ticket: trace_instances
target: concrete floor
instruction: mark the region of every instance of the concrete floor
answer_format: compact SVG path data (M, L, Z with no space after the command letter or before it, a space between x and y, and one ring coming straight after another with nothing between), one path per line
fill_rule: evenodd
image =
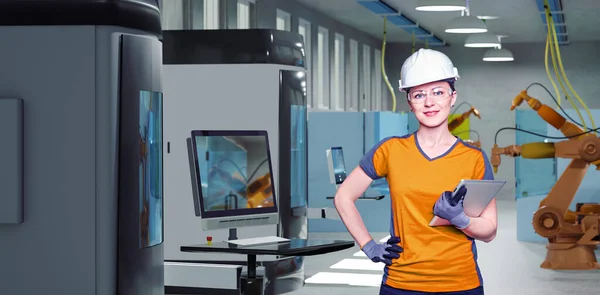
M483 275L486 295L526 294L531 295L555 295L572 294L585 295L600 294L600 271L558 271L546 270L539 267L545 256L545 245L519 242L516 239L516 211L515 200L498 200L499 228L496 239L488 244L478 242L479 264ZM332 284L319 284L307 283L305 287L287 294L296 295L309 295L323 292L329 295L359 295L378 294L377 280L381 279L382 265L378 268L365 257L354 255L360 252L358 246L354 248L326 255L307 257L305 267L306 276L308 282L322 276L323 272L337 273L346 278L353 278L349 281L358 282L364 278L369 280L372 286L351 286L346 283ZM310 238L343 239L351 239L348 233L311 233ZM363 269L340 269L351 260L344 259L361 259L363 263L358 264L357 268ZM388 233L373 233L374 237L378 239L386 237ZM357 277L351 277L358 274L363 274Z

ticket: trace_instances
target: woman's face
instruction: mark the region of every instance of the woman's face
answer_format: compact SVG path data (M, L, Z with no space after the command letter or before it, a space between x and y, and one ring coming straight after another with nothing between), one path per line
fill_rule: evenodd
M420 124L430 128L438 127L442 124L447 124L448 118L452 107L455 103L457 95L451 88L449 82L432 82L430 83L424 84L411 88L407 97L409 105L411 108Z

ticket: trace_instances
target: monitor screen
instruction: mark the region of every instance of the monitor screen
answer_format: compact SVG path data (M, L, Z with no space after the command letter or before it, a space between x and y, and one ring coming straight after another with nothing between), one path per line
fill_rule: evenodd
M343 153L343 149L340 147L332 147L331 150L331 155L333 166L333 171L335 179L335 184L340 184L345 180L346 176L346 171Z
M267 131L192 131L192 143L195 161L196 183L201 215L204 218L254 214L277 212L276 199L268 140Z

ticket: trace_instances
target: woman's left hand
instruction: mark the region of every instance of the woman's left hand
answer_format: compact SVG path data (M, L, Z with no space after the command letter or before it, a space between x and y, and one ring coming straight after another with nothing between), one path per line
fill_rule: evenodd
M467 227L470 222L470 218L465 215L463 205L463 200L466 193L466 187L461 187L457 193L453 197L453 193L449 191L445 191L436 202L433 209L433 213L437 216L444 219L448 220L451 224L455 226L459 229L463 229ZM455 200L460 200L457 202L452 202L453 198Z

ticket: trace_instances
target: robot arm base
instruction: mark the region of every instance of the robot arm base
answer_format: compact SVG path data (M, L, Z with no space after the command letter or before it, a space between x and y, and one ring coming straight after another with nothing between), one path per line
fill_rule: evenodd
M576 212L567 211L564 215L558 208L543 206L534 214L533 223L535 231L541 236L548 238L547 254L546 258L540 267L548 269L575 270L583 270L600 269L600 265L597 261L596 256L594 251L600 243L598 239L600 235L600 214L594 213L584 209L585 204L581 204ZM597 208L593 206L588 208L595 212ZM573 216L578 216L575 220L571 220ZM590 213L584 215L581 213Z
M550 242L547 247L547 253L546 258L540 268L556 270L593 270L600 269L600 265L597 261L595 253L595 246L591 245L581 245L577 244L573 245L559 244Z

